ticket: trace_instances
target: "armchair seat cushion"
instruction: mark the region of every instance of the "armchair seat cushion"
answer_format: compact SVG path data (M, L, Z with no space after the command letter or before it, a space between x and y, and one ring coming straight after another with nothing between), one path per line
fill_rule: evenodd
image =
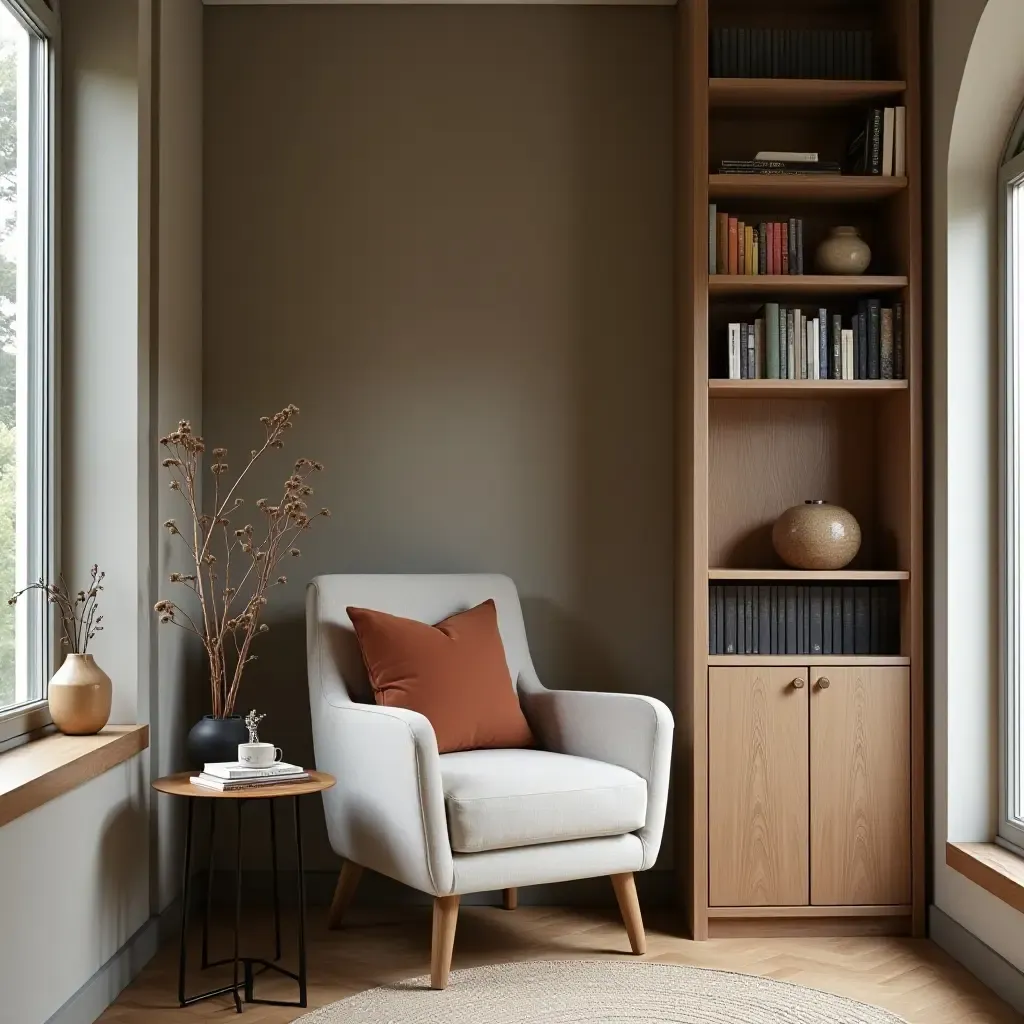
M618 766L591 759L532 749L490 749L449 753L439 757L451 848L456 853L473 853L579 839L626 834L644 827L647 809L647 783L639 775Z

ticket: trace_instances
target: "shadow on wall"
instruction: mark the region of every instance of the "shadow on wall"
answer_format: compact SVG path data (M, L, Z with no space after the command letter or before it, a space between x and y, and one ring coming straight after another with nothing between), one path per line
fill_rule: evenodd
M131 896L138 893L138 886L131 881L147 874L149 866L144 853L144 841L149 829L149 817L144 805L126 799L108 810L102 828L100 869L101 875L96 884L99 895L94 904L104 910L95 917L95 946L99 949L117 949L134 930L133 914L137 913L138 901ZM136 778L133 788L142 793L147 785L141 757L124 770L135 772Z

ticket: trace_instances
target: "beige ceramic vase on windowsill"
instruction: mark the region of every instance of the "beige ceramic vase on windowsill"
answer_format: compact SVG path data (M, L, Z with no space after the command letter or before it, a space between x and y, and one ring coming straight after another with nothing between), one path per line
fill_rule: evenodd
M97 733L105 726L110 716L112 696L112 684L110 678L96 663L92 654L72 654L67 655L63 664L50 681L48 692L49 710L54 723L61 732L70 735L85 735Z

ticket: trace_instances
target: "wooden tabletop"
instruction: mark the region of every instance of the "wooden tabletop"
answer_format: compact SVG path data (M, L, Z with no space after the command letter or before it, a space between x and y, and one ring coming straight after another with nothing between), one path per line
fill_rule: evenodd
M299 782L287 782L276 785L269 785L224 792L194 784L189 780L200 773L196 771L181 772L155 780L151 785L160 792L175 796L229 799L262 799L284 797L295 797L320 792L333 787L336 783L335 777L327 773L309 770L310 778Z

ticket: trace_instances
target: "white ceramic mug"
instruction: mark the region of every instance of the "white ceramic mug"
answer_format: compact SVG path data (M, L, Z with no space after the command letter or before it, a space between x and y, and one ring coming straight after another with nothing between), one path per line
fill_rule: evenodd
M254 768L269 768L283 759L282 749L264 741L255 743L243 743L238 745L238 760L240 764Z

